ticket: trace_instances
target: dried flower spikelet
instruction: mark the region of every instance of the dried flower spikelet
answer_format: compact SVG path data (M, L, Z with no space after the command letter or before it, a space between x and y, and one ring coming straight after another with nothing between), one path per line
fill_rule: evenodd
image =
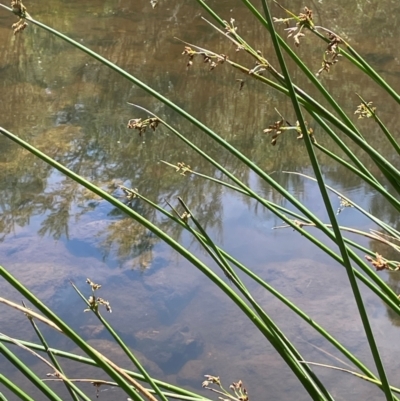
M240 379L238 382L234 382L230 385L230 389L235 395L237 400L242 401L248 401L248 394L246 389L244 388L243 383Z
M125 187L126 186L120 185L119 184L119 188L125 193L126 198L130 201L138 197L138 189L136 188L133 189Z
M326 52L327 53L331 54L336 55L339 53L339 45L343 43L343 40L338 36L331 32L328 35L329 43Z
M192 50L191 47L187 46L185 46L184 51L183 50L182 55L188 55L192 60L193 58L196 53L196 51Z
M190 220L191 214L185 211L181 216L180 216L182 220L186 223L188 223L189 218Z
M235 36L236 33L238 28L235 25L235 19L231 18L229 23L225 21L224 20L225 28L226 32L227 30L227 34L232 34L232 36Z
M341 55L337 54L336 55L329 60L329 58L328 60L324 54L324 56L322 61L322 65L321 67L316 74L316 76L320 76L322 72L326 71L328 73L330 72L330 68L339 61L338 57Z
M176 166L175 165L176 171L176 172L180 172L181 175L185 176L187 172L191 172L191 166L186 164L182 162L178 162Z
M367 103L360 103L362 104L358 105L356 111L353 113L359 115L358 119L369 118L373 117L375 113L376 107L372 107L373 102L369 102Z
M298 134L297 138L295 139L303 139L303 133L299 122L297 121L296 120L296 125L295 127ZM314 133L312 128L307 128L308 124L308 122L306 121L304 122L306 127L307 133L310 137L313 142L315 142L315 140Z
M26 7L23 4L21 0L12 0L11 3L11 8L13 13L18 16L22 18L23 18L28 15Z
M52 372L54 373L47 373L46 376L47 377L61 378L60 372L56 371Z
M306 27L309 29L314 29L313 17L313 13L311 9L304 7L304 12L299 14L297 17L283 18L273 18L273 21L277 23L284 23L286 26L285 31L289 32L287 38L293 37L295 45L298 47L300 44L300 39L304 37L303 28ZM296 26L290 27L289 21L291 20L296 20ZM286 11L291 14L287 9Z
M241 380L237 382L233 382L229 387L231 393L224 389L218 376L205 375L206 379L202 384L202 387L222 395L227 397L218 397L222 401L249 401L248 393ZM212 384L216 384L219 388L218 390L209 386Z
M150 118L150 117L144 120L140 119L142 118L131 119L128 121L127 128L130 129L134 129L138 131L140 136L144 133L145 133L147 128L150 127L154 132L158 126L160 122L160 120L156 117L154 117Z
M209 70L211 71L216 68L217 64L217 63L213 61L210 63L210 66Z
M95 291L101 288L101 285L99 284L97 284L93 282L88 278L86 279L86 283L90 285L92 289L92 291Z
M301 32L297 33L297 34L293 36L294 40L294 42L297 47L300 46L300 38L305 36L305 34Z
M269 133L273 133L271 143L274 147L276 144L278 136L282 134L285 123L284 119L280 119L282 120L277 121L273 124L268 127L268 128L263 130L263 132L269 134Z
M92 310L96 312L97 312L98 304L97 306L96 298L92 295L90 295L88 299L89 307L89 309L85 309L84 312L90 312Z
M306 7L304 7L304 13L300 13L298 17L300 21L299 22L299 23L301 26L308 25L310 28L314 26L313 21L313 11L310 9Z
M184 50L181 55L187 55L189 59L187 64L187 68L190 68L193 64L193 60L195 55L203 56L203 62L210 65L209 69L210 71L216 68L219 64L223 64L228 58L228 56L224 54L218 54L210 52L204 50L196 51L189 46L185 46Z
M219 377L217 376L208 375L204 375L204 377L207 379L202 383L202 387L208 387L210 383L211 384L215 384L219 386L221 386L221 382Z
M24 30L28 25L28 24L25 20L21 19L18 22L13 24L12 27L14 35L15 35Z
M388 269L390 270L387 260L382 257L377 251L375 254L375 259L374 259L367 255L366 254L365 259L373 265L377 271L385 270Z
M347 200L340 196L339 195L340 205L337 211L337 215L338 215L346 208L354 207L354 205Z
M103 305L106 308L107 312L112 313L112 309L110 305L109 301L107 301L102 298L98 297L97 300L97 301L99 305Z
M26 8L21 1L22 0L13 0L11 3L12 12L19 17L19 20L15 23L12 26L13 31L14 35L18 34L18 33L23 31L28 25L24 18L26 17L30 17L28 12Z
M277 139L284 131L295 130L297 133L297 139L302 139L303 135L302 130L298 121L297 120L296 125L290 125L282 116L281 120L277 121L272 125L262 131L267 134L272 133L272 138L271 143L274 147L276 145ZM313 132L313 128L307 128L307 132L311 140L315 143L316 141ZM306 128L307 126L307 122L305 122Z
M339 45L343 42L341 38L333 33L328 34L329 43L327 48L324 54L321 68L320 68L316 74L318 76L325 71L329 73L331 67L339 61L340 54L339 53Z
M285 24L287 28L290 26L290 20L293 18L279 18L273 17L273 22L277 23L281 23Z

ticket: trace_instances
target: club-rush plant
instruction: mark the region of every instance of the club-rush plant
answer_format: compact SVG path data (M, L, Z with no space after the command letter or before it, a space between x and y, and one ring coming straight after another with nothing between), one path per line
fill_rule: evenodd
M209 19L203 18L204 23L234 45L236 50L248 54L247 64L237 62L225 54L184 42L182 46L188 69L195 63L204 63L207 69L233 68L244 75L238 82L239 91L251 78L285 95L290 99L297 122L291 122L277 109L277 120L264 129L264 134L271 136L271 147L285 135L295 134L296 139L307 151L313 176L297 173L317 183L329 220L325 222L264 170L205 124L134 76L88 48L32 17L20 0L13 0L10 8L0 3L2 8L14 13L19 18L12 28L19 36L29 24L34 24L89 55L166 105L200 130L282 196L291 207L286 207L267 199L210 156L206 149L199 147L162 117L138 105L131 104L136 113L127 124L127 129L133 129L143 136L148 129L157 130L162 126L210 163L225 179L204 175L182 161L164 160L167 167L183 176L197 175L250 198L285 222L282 227L290 227L319 248L345 269L374 361L374 366L368 366L301 309L212 240L201 221L180 197L178 207L158 205L137 189L120 186L129 202L124 202L74 172L1 126L0 133L79 184L96 194L156 235L206 276L215 285L223 291L274 348L301 383L313 400L334 400L332 395L314 371L312 363L306 362L299 351L255 298L241 279L244 275L272 294L328 341L354 365L354 370L341 370L378 386L387 400L394 400L400 389L393 387L389 382L360 291L360 281L395 314L400 315L400 298L375 271L397 271L400 264L374 252L346 236L349 232L389 246L399 252L400 233L396 228L376 217L349 198L326 184L319 159L320 154L330 158L377 192L383 200L400 212L400 171L379 151L374 142L368 141L353 121L325 87L319 77L333 69L340 59L353 64L361 74L365 74L396 102L400 104L400 96L357 52L343 37L327 27L315 25L312 9L306 7L298 14L275 2L241 0L242 4L252 13L257 24L267 31L273 44L275 65L241 35L239 24L233 19L227 21L202 0L197 0L198 6L208 13ZM79 363L97 366L108 375L109 380L91 380L96 389L103 385L118 386L133 400L158 399L207 400L203 396L155 379L146 370L103 316L102 309L111 312L110 301L97 296L101 286L89 280L90 296L86 297L78 285L72 285L88 310L98 318L137 369L138 374L122 369L90 345L3 267L0 268L1 279L17 290L35 311L0 297L1 302L26 314L38 336L38 343L27 342L0 332L0 352L26 376L43 394L43 398L54 400L61 399L52 389L49 381L43 381L13 351L16 345L44 361L53 371L53 379L64 382L72 399L91 399L80 388L76 380L71 380L63 373L62 360L68 358ZM131 208L129 201L138 199L158 211L173 224L179 225L197 241L220 269L220 275L160 228ZM88 357L83 357L49 347L35 322L42 322L72 340ZM315 35L321 43L322 65L312 72L292 48L300 46L305 35ZM219 377L208 375L202 385L223 399L247 401L250 396L241 381L233 383L228 391L223 387ZM345 207L352 207L379 227L379 231L366 232L339 226L336 215ZM376 123L396 155L400 154L399 144L380 117L377 109L360 95L360 104L355 113ZM293 68L301 71L324 100L320 101L292 81ZM33 399L22 388L0 373L0 382L22 400ZM329 191L339 196L341 204L338 211L333 208ZM376 167L373 174L365 165L361 158L368 155ZM317 136L307 119L331 140L326 141ZM321 236L337 245L337 251L326 245ZM275 4L278 17L272 17L270 6ZM157 1L152 0L150 6L160 6ZM288 68L288 59L295 67ZM148 117L139 117L144 112Z

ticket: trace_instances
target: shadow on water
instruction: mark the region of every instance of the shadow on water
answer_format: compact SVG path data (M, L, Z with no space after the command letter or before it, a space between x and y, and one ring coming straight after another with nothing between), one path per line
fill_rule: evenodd
M181 260L142 227L3 138L0 138L0 262L97 346L108 351L122 364L125 360L92 315L80 313L83 308L67 282L71 279L84 290L86 276L103 284L102 296L112 302L114 313L108 318L153 374L199 390L204 374L217 374L229 381L244 379L254 398L265 396L266 389L271 399L308 398L277 356L233 306L194 269ZM1 125L119 198L124 196L117 186L137 187L142 194L161 205L176 204L176 196L181 196L217 242L305 309L348 346L370 361L370 356L348 292L346 277L331 261L289 229L271 230L282 223L248 199L196 176L181 176L159 161L185 162L199 172L221 178L207 163L162 129L140 135L125 128L129 119L146 116L126 104L135 102L159 114L241 179L259 190L264 197L282 204L281 196L256 178L235 159L153 99L86 56L31 25L21 36L13 37L10 27L14 18L0 10L0 107ZM250 80L239 91L237 73L221 66L211 72L198 62L187 71L181 43L172 38L179 37L228 55L235 50L201 20L193 2L161 3L154 11L147 0L130 3L95 0L84 5L76 0L65 3L52 0L46 4L32 1L29 8L34 17L66 33L131 72L205 122L264 169L272 173L306 205L312 207L321 218L326 218L315 185L297 176L279 173L284 170L310 172L308 158L296 138L282 135L274 148L262 130L276 120L275 106L288 120L295 121L290 105L283 97ZM350 2L339 0L334 7L314 2L316 18L348 35L352 43L395 88L400 70L396 56L400 9L397 1ZM380 107L382 93L343 60L322 81L352 116L358 103L356 92ZM391 208L382 206L378 195L321 154L323 171L328 183L353 198L377 216L396 226L399 218ZM337 355L305 325L287 317L287 311L270 296L255 288L255 295L309 359L333 363L321 350ZM272 46L266 36L239 4L225 1L210 3L228 19L233 17L250 40L267 55ZM378 394L366 387L354 387L351 379L322 371L320 376L345 399L372 399ZM190 237L146 205L136 200L131 206L208 261ZM378 340L397 337L398 331L387 320L385 308L365 292L372 319L378 330ZM0 324L29 340L34 336L21 319L1 308ZM319 67L322 50L309 37L298 51L316 71ZM390 128L398 127L396 105L386 100L380 114ZM338 218L347 225L368 229L368 223L353 211L345 209ZM372 136L378 134L378 128L365 121L358 123ZM298 1L282 1L283 5L296 11L305 5ZM383 345L383 356L398 367L396 357ZM398 290L398 276L394 273L385 279ZM295 71L294 80L308 89L309 84ZM314 132L320 142L327 141L317 127ZM53 339L70 350L74 347L63 340ZM323 304L331 305L331 315L324 313ZM386 144L382 141L377 149L385 154ZM4 289L4 295L15 297L10 289ZM366 158L365 162L374 174L374 167ZM365 41L365 28L370 34Z

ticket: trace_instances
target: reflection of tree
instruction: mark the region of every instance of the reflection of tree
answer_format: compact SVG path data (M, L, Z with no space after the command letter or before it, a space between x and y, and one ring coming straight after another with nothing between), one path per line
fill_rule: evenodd
M152 250L154 245L157 241L157 238L138 223L131 219L123 218L119 220L111 222L104 232L100 231L99 235L105 234L106 238L102 241L101 246L105 259L109 256L110 252L114 251L121 266L128 261L131 261L131 267L135 267L138 265L141 269L145 269L152 262ZM135 259L139 257L138 261Z
M52 235L56 240L60 239L63 235L68 238L68 225L70 221L71 213L71 207L72 203L80 198L79 194L80 188L76 183L67 179L65 179L59 183L56 188L46 192L46 196L51 200L51 204L48 209L46 215L41 223L41 227L37 233L42 236L47 235Z
M200 132L127 83L115 73L102 67L83 54L39 30L33 35L22 35L16 48L9 36L0 37L0 42L8 44L0 49L1 86L1 124L13 131L76 172L113 192L116 183L138 188L139 192L153 201L165 205L164 198L173 203L176 196L182 197L206 229L215 231L222 239L222 218L224 197L219 186L192 176L184 177L158 162L162 160L189 163L195 171L221 178L204 160L185 147L160 126L155 133L146 132L142 138L126 129L127 119L144 116L126 104L127 100L140 103L158 113L244 182L252 182L249 170ZM246 65L253 63L241 53L236 55L227 41L210 29L193 25L193 9L191 5L182 5L172 10L179 24L162 9L151 10L147 0L136 4L134 16L123 13L109 14L109 6L93 3L93 13L79 13L72 8L55 13L62 3L50 7L52 24L67 32L72 32L92 48L138 76L204 121L268 173L285 170L302 171L309 168L309 161L302 142L289 133L283 134L274 148L262 130L276 120L275 106L290 121L295 122L290 104L283 96L248 78L243 90L239 91L237 83L238 74L224 65L211 72L201 63L195 63L188 72L180 56L182 45L170 39L176 35L191 41L202 39L199 44L240 59ZM53 170L25 152L1 138L0 198L0 228L2 239L16 227L29 224L31 216L43 215L39 235L66 236L73 217L99 206L79 186L54 174ZM114 251L120 260L127 260L143 253L148 261L155 241L145 230L112 210L109 215L110 225L101 233L104 255ZM352 100L354 92L359 92L366 98L377 99L376 89L364 77L356 75L347 62L341 61L324 83L337 98L343 99L347 111L352 114L357 102ZM332 185L343 188L359 187L359 180L318 152L325 174ZM238 28L248 32L246 39L268 55L270 43L261 30L250 31L254 26L251 15L243 14ZM177 238L181 237L181 227L162 219L142 202L131 206ZM302 199L305 195L304 180L297 176L279 173L279 182ZM379 198L371 196L371 210L384 215L386 221L397 225L397 215L388 207L379 203ZM378 48L389 53L395 50L393 41L384 42L389 46L375 46L386 39L377 35L362 43L367 54ZM344 14L340 22L344 31L348 26L356 38L361 36L363 18L347 20ZM323 47L320 43L311 49L305 44L298 52L307 51L309 64L319 65ZM256 185L263 196L279 204L283 198L262 181ZM381 115L394 125L395 105L388 103ZM372 137L378 135L378 129L371 121L360 125ZM318 141L328 147L333 146L316 127L315 132ZM333 11L328 8L320 10L322 20L330 22ZM298 72L294 70L294 78L299 85L309 86ZM341 75L345 75L353 86L337 85ZM297 1L286 5L297 12L303 6ZM218 7L223 14L230 15L229 6L221 3ZM385 142L379 142L379 150L385 154ZM97 26L98 30L88 30L86 26ZM366 194L373 195L370 189L362 188ZM374 170L367 158L364 163ZM81 208L78 213L74 208L78 203ZM168 28L160 31L160 24Z
M51 205L51 200L42 194L45 188L45 177L48 175L49 167L37 161L25 152L15 152L17 157L13 158L6 164L7 168L0 169L0 229L2 234L1 239L4 240L5 236L14 231L16 225L22 226L29 224L31 216L44 213ZM35 167L28 170L24 168L26 162Z

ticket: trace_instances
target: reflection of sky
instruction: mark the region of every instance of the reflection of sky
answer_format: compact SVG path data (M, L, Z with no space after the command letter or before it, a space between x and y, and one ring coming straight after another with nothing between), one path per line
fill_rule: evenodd
M166 116L187 135L264 196L292 209L278 196L213 144L140 91L63 43L31 27L15 41L7 30L0 30L1 42L24 49L18 53L3 49L0 64L6 78L0 84L7 93L7 99L1 98L3 124L54 157L112 192L115 182L130 183L159 204L181 194L208 227L210 234L223 247L304 308L350 347L369 360L344 272L327 257L290 228L271 230L283 223L250 200L197 179L184 178L159 165L160 158L175 163L183 161L208 174L215 174L208 165L165 132L140 136L125 129L127 120L142 115L126 105L126 101L137 102ZM155 375L199 389L204 374L218 374L228 382L241 378L248 384L250 393L261 399L267 389L271 399L293 397L306 398L273 351L221 293L193 268L160 243L151 244L150 251L139 249L127 258L117 252L130 241L132 232L122 226L112 239L109 252L105 252L104 243L112 223L122 219L107 202L80 197L80 190L69 201L68 196L74 188L67 187L64 178L54 171L42 171L46 190L38 190L32 177L39 170L31 160L1 138L4 168L0 183L6 215L19 216L18 192L32 182L27 198L37 205L23 225L16 222L0 248L1 263L87 337L104 347L111 347L108 336L99 330L94 317L81 313L83 306L67 282L72 279L87 295L86 276L103 285L101 296L111 301L114 312L109 318L129 345L137 351ZM81 38L83 42L135 73L205 121L261 165L266 171L303 169L309 173L307 161L294 138L281 138L274 149L261 131L277 118L270 102L281 102L280 97L248 82L241 93L233 91L236 75L219 67L211 75L199 62L186 72L181 46L170 38L177 36L193 41L200 33L204 43L225 52L224 42L195 20L192 5L184 4L174 9L172 20L161 7L152 13L147 1L140 2L135 13L131 10L108 10L95 0L86 7L97 9L81 14L79 2L69 2L58 16L48 12L54 8L37 9L38 16ZM310 359L335 363L308 343L335 353L304 325L295 319L270 296L249 282L254 294ZM370 189L364 188L323 159L327 182L368 210L375 197ZM393 343L398 333L387 320L385 307L365 291L368 307L385 358L395 366L397 360L387 344ZM326 222L326 215L315 183L277 173L273 176ZM47 234L40 238L37 233L50 213L52 200L68 199L68 237L65 233L57 240ZM12 312L3 310L0 325L27 339L33 338L32 332ZM374 228L356 210L346 209L337 218L342 225L365 229ZM351 380L323 371L322 375L335 389L340 381L347 399L360 399L361 386L355 395ZM354 106L351 92L358 88L339 88L332 73L324 81L350 109ZM210 261L186 232L174 231L172 225L165 228L202 259ZM166 344L172 344L171 354L160 360L157 355ZM382 70L395 72L396 64L383 58ZM19 302L19 297L1 283L1 292ZM337 66L348 78L355 77L344 62ZM372 97L379 96L362 81L356 83ZM292 118L289 105L283 101L278 110ZM390 103L383 114L391 125L392 110ZM333 209L340 205L336 195L331 195ZM220 2L221 11L228 13L228 2ZM55 343L72 349L70 344L54 339ZM42 53L39 66L37 57L31 58L38 50ZM372 38L361 46L375 46ZM379 46L379 51L393 51L387 46ZM139 204L141 212L149 214L149 210ZM140 264L148 264L147 270L141 271ZM393 217L383 208L383 217ZM170 24L161 32L161 23ZM139 12L146 16L141 22ZM250 25L250 18L242 23Z

